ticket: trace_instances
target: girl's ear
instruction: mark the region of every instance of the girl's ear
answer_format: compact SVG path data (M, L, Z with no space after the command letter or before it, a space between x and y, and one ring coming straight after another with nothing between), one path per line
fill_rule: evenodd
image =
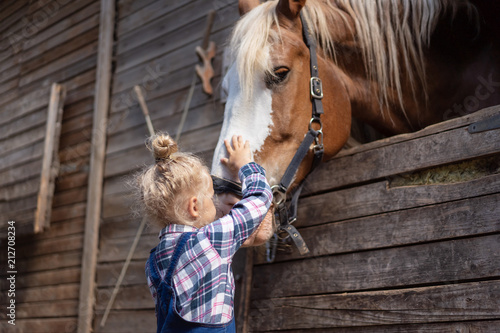
M188 211L189 215L195 219L196 219L200 216L200 212L199 207L198 200L196 196L194 196L190 198L188 202Z

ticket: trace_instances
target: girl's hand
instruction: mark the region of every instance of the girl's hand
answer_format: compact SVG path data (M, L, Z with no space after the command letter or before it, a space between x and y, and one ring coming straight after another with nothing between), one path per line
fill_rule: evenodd
M238 178L238 173L241 167L248 163L253 161L251 155L249 141L243 141L242 136L238 136L234 135L232 138L232 146L226 138L224 141L224 143L228 152L228 158L221 158L221 163L226 166L236 179Z

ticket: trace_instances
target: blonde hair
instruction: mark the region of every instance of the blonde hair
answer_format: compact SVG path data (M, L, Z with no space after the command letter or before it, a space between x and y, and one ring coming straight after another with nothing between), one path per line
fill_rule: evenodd
M134 177L134 181L139 203L139 211L147 216L150 222L162 228L170 224L176 224L193 225L193 220L187 211L188 200L192 195L203 199L208 193L210 179L208 167L203 163L201 159L189 153L179 152L177 143L166 133L157 133L149 138L146 142L147 148L151 151L156 163L146 167ZM200 204L204 201L199 199Z

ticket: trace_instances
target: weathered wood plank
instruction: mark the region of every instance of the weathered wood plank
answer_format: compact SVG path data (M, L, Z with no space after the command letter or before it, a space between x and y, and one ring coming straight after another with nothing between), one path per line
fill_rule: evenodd
M169 32L159 37L144 44L139 48L134 49L122 54L117 54L117 67L116 72L119 73L131 68L150 61L169 52L169 50L174 50L201 38L205 27L205 17L206 13L203 13L201 18L182 29ZM215 19L211 37L215 40L218 32L226 28L233 23L238 15L236 3L221 9L219 17L225 17L225 20ZM196 59L196 53L192 52L192 60Z
M110 263L99 263L97 267L97 278L96 283L99 288L108 288L114 287L123 266L123 260ZM138 260L132 260L124 278L124 285L142 285L146 284L145 267L146 259L144 258ZM153 243L148 251L148 255L150 249L157 245L158 239L157 237L154 245ZM144 240L141 238L140 244ZM144 254L143 256L148 256Z
M35 318L67 317L75 317L77 313L78 303L76 300L58 300L57 302L23 303L19 304L16 308L16 327L18 321L20 322L26 319ZM29 332L35 332L34 330ZM60 332L66 332L65 330Z
M60 16L54 15L53 18L52 25L47 25L45 29L41 30L35 34L30 35L30 38L25 39L22 46L24 51L36 46L44 41L65 31L72 28L80 22L99 12L99 2L91 0L84 0L76 4L70 3L60 11Z
M48 99L40 99L47 96L51 82L57 81L65 85L67 89L70 103L73 90L78 88L95 80L95 58L92 57L77 64L51 75L52 81L45 81L37 85L29 85L25 87L19 88L4 94L0 95L0 105L5 105L6 109L12 111L1 115L0 124L4 124L8 122L45 107L48 103ZM65 112L69 118L73 113Z
M79 173L77 173L69 175L67 174L61 177L61 176L57 179L56 184L56 191L62 191L83 186L85 186L87 182L88 174L89 173L83 172Z
M2 187L9 184L18 183L26 179L31 178L39 174L42 166L42 160L36 160L31 162L30 162L23 165L23 168L11 168L0 172L0 184Z
M154 311L154 301L150 293L147 283L144 283L139 285L127 286L123 285L120 289L118 294L113 304L112 310L134 310L145 309ZM96 314L103 314L113 291L113 288L99 288L97 292L96 303Z
M107 319L105 327L101 328L99 325L103 315L96 315L94 322L94 332L99 333L99 332L114 333L134 333L139 332L148 333L152 333L156 332L156 319L154 311L149 310L143 311L111 311Z
M298 229L311 251L308 255L300 255L295 247L291 246L290 252L278 251L275 262L350 252L420 243L460 237L500 232L500 193L480 197L394 212L313 227ZM258 251L257 264L266 263L265 256L262 251Z
M106 263L110 263L118 261L123 261L126 259L131 243L132 237L126 237L128 238L111 239L107 239L101 242L101 249L99 259L99 264ZM158 235L143 235L139 243L133 256L133 260L145 260L149 257L149 252L153 247L157 245L158 241Z
M197 24L197 20L203 20L211 9L213 9L213 3L206 1L187 1L177 0L173 3L164 4L160 2L155 5L161 9L155 12L146 19L141 21L137 27L132 30L126 35L121 36L117 45L117 54L122 54L131 50L137 48L154 39L161 38L171 32L179 33L183 29L191 25ZM224 6L231 6L232 10L237 11L233 3L225 3ZM198 34L193 37L202 38L203 29L200 29ZM219 10L223 10L221 7Z
M45 271L32 273L27 273L19 274L16 279L16 289L23 289L44 286L56 285L72 283L78 283L80 276L80 270L77 266L76 268L66 268L62 269Z
M500 325L500 321L457 321L459 322L445 323L417 324L409 325L387 325L377 326L355 327L344 327L339 328L333 327L325 329L308 329L307 332L314 333L404 333L441 333L445 332L466 333L484 333L495 332ZM305 330L293 330L280 331L278 332L295 333L303 333ZM264 332L277 332L273 331L265 330Z
M254 267L254 272L252 296L255 299L343 292L406 287L427 284L433 284L478 279L498 278L500 274L500 252L498 246L500 239L500 235L487 236L402 247L322 257L305 260L258 266Z
M140 222L140 218L135 218L130 216L130 214L112 218L104 219L101 225L100 232L101 239L103 239L103 242L113 238L122 238L126 237L130 238L134 237L138 229ZM152 235L157 236L160 229L155 226L149 225L147 224L144 231L143 231L142 235Z
M40 272L64 268L80 267L81 261L82 251L78 250L79 251L74 251L60 252L52 254L33 257L28 257L23 259L21 263L22 264L21 268L23 273L34 272Z
M55 254L59 252L82 250L82 241L83 237L80 233L75 235L69 235L62 238L56 238L37 240L36 242L36 246L30 243L22 243L17 246L16 251L19 258L26 258L30 256L38 256L51 254Z
M80 188L75 188L70 190L58 192L54 197L52 205L56 207L78 203L85 202L87 190L85 186Z
M224 111L223 105L219 103L214 104L208 103L197 107L190 108L187 120L183 127L183 132L195 131L204 127L219 123L223 117ZM147 129L144 120L139 125L124 131L122 127L125 123L123 122L119 132L110 136L107 148L107 154L109 155L132 148L144 145L144 140L147 134ZM181 110L178 110L175 114L164 117L154 119L155 128L160 129L175 136L182 116ZM201 93L201 85L199 87Z
M27 14L28 10L28 1L16 1L5 7L0 13L0 31L6 31L8 37L8 31L12 24L21 17Z
M19 76L21 72L20 66L16 65L13 64L12 67L8 67L8 68L1 72L0 79L0 83L3 83L11 81L17 76Z
M299 329L305 330L317 328L326 328L427 323L498 319L500 315L500 284L498 280L409 289L337 294L332 295L256 300L252 301L249 322L251 331Z
M22 117L12 121L12 122L0 126L0 138L1 140L12 137L20 132L24 132L30 130L31 128L40 126L44 124L46 120L47 116L47 110L45 107L34 112Z
M59 207L55 207L52 212L51 223L56 222L54 221L59 221L81 217L85 216L85 212L86 202L82 202L84 203L80 203L72 205Z
M40 160L42 155L43 147L43 142L40 141L34 144L20 149L7 154L2 157L2 163L0 166L0 171L3 171L15 166L18 165L31 162L35 160Z
M73 103L65 106L65 110L64 114L68 116L67 119L68 121L75 117L76 117L82 114L88 113L92 111L93 103L93 96L91 97L83 98L78 101L76 101Z
M19 81L19 77L16 77L2 84L0 84L0 98L4 104L5 103L6 103L14 98L16 92L12 90L18 86Z
M470 134L467 130L468 123L458 128L417 138L357 153L335 158L319 169L318 173L308 179L307 184L307 192L326 190L377 179L416 170L492 154L500 151L500 129L474 134ZM500 114L500 105L486 110L480 119L487 119L490 113Z
M12 102L2 106L3 111L0 120L0 124L5 124L10 122L15 119L28 114L33 111L47 106L49 101L48 95L49 97L50 86L40 86L35 89ZM2 101L0 101L0 105L3 105Z
M30 302L43 302L48 301L71 300L76 300L78 296L79 285L76 283L71 284L66 284L55 286L51 286L35 287L16 291L16 299L18 299L20 303L29 301Z
M298 217L295 226L311 226L329 222L338 221L377 214L430 205L500 192L500 175L497 174L465 182L448 184L411 186L389 188L387 181L379 182L358 187L341 190L301 199L298 209Z
M87 198L85 214L85 228L83 242L83 255L81 267L81 279L79 295L78 316L78 333L91 332L93 315L95 284L95 280L98 252L99 226L102 206L102 190L104 175L105 152L109 106L110 100L109 95L112 78L113 38L115 29L116 15L114 2L100 2L99 34L97 59L93 121L91 145L92 144Z
M415 132L398 135L364 144L340 151L336 156L337 157L346 156L378 148L419 138L437 133L443 132L465 126L473 122L479 121L487 117L493 116L500 112L499 108L500 106L497 105L480 110L476 112L465 115L461 117L452 119L431 125L419 131Z
M120 1L120 7L119 20L117 28L117 35L119 40L125 38L127 33L133 33L142 25L146 22L153 21L161 16L173 11L191 1L179 0L169 1L168 3L159 1L149 1L150 3L143 4L143 7L138 9L137 8L133 11L125 11L122 3L126 1Z
M23 73L31 71L39 67L44 64L54 60L61 56L97 39L98 33L98 12L90 17L66 30L61 31L60 33L39 44L35 47L24 51L21 56L22 67Z
M185 54L180 54L182 60L174 60L164 63L163 60L158 60L143 67L136 67L127 75L120 78L115 77L111 109L111 116L118 112L131 112L130 108L138 104L133 88L132 82L141 86L145 92L145 98L147 101L152 117L157 117L157 114L164 116L171 114L179 110L183 110L188 90L190 86L195 64L198 63L192 58L186 57ZM199 90L195 90L193 97L192 104L193 108L209 101L210 97L203 93ZM220 57L216 57L213 62L214 72L219 73L221 66L221 61ZM186 62L187 65L175 71L171 71L171 63ZM219 86L220 78L218 75L213 84ZM162 105L162 100L166 103Z
M80 63L83 59L88 58L96 54L97 50L97 42L93 41L85 46L64 56L60 57L57 61L50 63L31 72L23 76L18 84L22 87L41 79L53 73L61 70L75 64Z
M92 125L92 113L90 112L86 112L88 113L83 113L70 119L62 124L61 134L65 134L69 133L73 131L80 131L85 128L87 128ZM88 100L86 104L84 105L91 105L91 100ZM89 136L88 134L87 139L90 139L90 130L89 132Z
M74 63L70 66L62 68L52 73L50 73L51 81L37 80L30 83L20 88L20 91L30 91L34 89L38 86L47 84L50 82L59 82L66 85L65 82L70 80L95 68L96 62L96 58L95 54L89 54L89 56ZM28 75L40 75L37 71L36 71ZM44 68L39 69L43 71L51 68ZM76 55L78 57L82 55ZM61 67L61 64L57 65Z
M0 212L6 212L6 209L3 209L3 205L23 198L32 196L37 194L39 190L40 182L39 176L26 181L6 186L2 186L2 191L0 194L0 208ZM13 209L12 206L7 209Z
M117 4L117 19L119 20L123 20L127 17L141 11L141 9L145 7L151 3L155 2L155 0L145 0L141 1L131 0L120 0Z
M98 20L98 13L91 18L92 21L88 24L93 24L94 27L83 33L70 39L64 44L56 46L47 46L45 51L40 54L39 47L32 49L37 51L35 58L29 60L21 65L21 70L24 75L39 68L47 65L52 62L56 61L65 55L81 48L90 43L97 40L98 32L98 27L95 27L95 24ZM59 40L60 36L58 35L56 39ZM69 31L64 33L71 33Z
M36 191L34 194L28 197L15 200L11 200L3 202L0 202L0 212L5 220L0 221L0 229L6 229L7 225L7 220L11 220L20 221L20 216L27 212L30 214L30 219L33 220L33 213L36 208ZM32 225L30 225L28 234L32 234ZM16 230L21 227L19 224L16 228ZM19 234L25 234L20 232Z
M22 320L16 321L16 332L32 332L43 333L66 332L74 332L77 326L76 319L69 317L59 318L29 319L27 318ZM12 326L3 320L0 324L3 332L9 332L9 330L12 330Z
M84 220L81 216L73 219L60 221L52 224L49 232L38 234L33 237L33 240L36 241L56 238L57 237L63 237L73 235L78 235L82 233L83 229Z
M115 176L127 173L138 168L144 164L144 162L149 163L151 156L150 152L141 145L136 148L127 150L127 152L120 152L120 154L109 155L106 160L105 175L106 178ZM183 134L179 143L182 150L196 153L214 149L216 145L220 131L221 124L217 124L195 131ZM132 154L134 157L133 161L129 158ZM201 137L205 139L202 140L198 139Z
M46 124L41 124L43 125L28 130L17 133L17 135L0 141L0 157L9 153L16 150L28 145L41 141L45 138Z
M16 53L19 52L19 58L23 57L27 50L22 53L23 44L28 40L38 38L38 43L42 42L46 39L50 38L52 34L57 34L71 28L67 25L60 28L60 30L52 28L51 33L45 33L44 30L50 28L57 23L65 20L76 12L80 11L84 7L95 0L83 0L73 3L68 1L56 0L58 1L36 1L31 3L28 12L24 17L9 27L9 41ZM82 17L75 14L76 21L69 25L75 25ZM63 38L60 42L64 42ZM42 36L36 36L40 34Z
M50 221L55 184L55 179L59 173L59 163L58 152L62 118L63 106L66 94L66 90L64 86L53 82L52 86L48 114L45 136L44 149L37 204L37 208L35 213L34 228L34 232L38 233L50 227Z

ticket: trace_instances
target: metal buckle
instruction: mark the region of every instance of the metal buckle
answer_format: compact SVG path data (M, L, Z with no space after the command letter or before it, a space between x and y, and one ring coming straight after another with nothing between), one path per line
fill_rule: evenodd
M273 203L277 206L278 206L286 201L286 189L285 189L281 186L278 184L276 185L271 186L271 188L273 195Z
M323 97L323 93L322 82L320 78L316 77L311 77L310 82L310 89L311 97L317 99L322 99Z

